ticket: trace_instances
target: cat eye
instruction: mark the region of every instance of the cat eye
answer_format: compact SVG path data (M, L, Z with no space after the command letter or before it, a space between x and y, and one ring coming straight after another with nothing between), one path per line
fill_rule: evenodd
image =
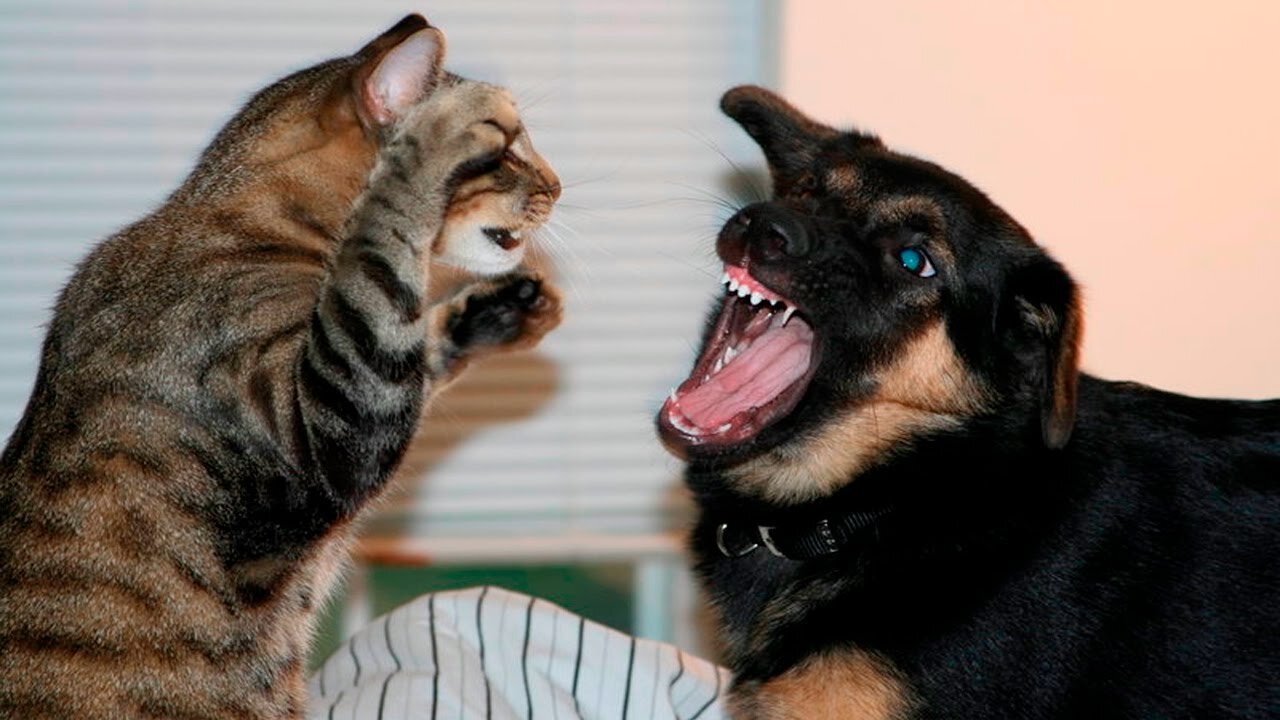
M906 247L897 251L897 257L900 264L904 269L921 278L928 278L936 275L936 269L933 265L927 253L919 247Z

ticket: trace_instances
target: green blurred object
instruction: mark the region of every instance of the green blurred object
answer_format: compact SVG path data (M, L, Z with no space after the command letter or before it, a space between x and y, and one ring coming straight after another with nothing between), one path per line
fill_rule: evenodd
M444 566L421 568L387 567L374 566L367 569L368 590L374 618L401 605L427 593L487 585L497 586L547 600L594 621L628 634L633 634L634 566L625 563L582 565L482 566ZM341 617L347 594L345 583L335 593L318 626L309 666L313 671L343 643Z

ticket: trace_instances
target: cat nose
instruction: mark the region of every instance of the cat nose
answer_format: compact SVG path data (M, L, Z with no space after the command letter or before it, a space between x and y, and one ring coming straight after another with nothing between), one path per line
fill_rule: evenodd
M510 144L507 151L516 161L535 173L541 186L541 191L550 196L551 203L557 201L561 195L562 189L559 177L546 161L542 160L534 149L531 141L526 133L522 131Z
M775 262L789 258L799 258L808 255L812 248L811 235L801 220L794 212L772 203L759 203L743 209L728 221L720 237L720 254L726 259L740 261L749 258L754 262Z
M549 168L543 173L543 179L545 191L550 195L552 203L561 197L562 187L559 179L554 171Z

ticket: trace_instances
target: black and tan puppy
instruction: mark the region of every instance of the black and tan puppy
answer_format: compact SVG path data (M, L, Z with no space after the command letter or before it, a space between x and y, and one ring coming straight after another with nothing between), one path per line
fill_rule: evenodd
M1280 403L1198 399L1080 374L1077 359L1082 313L1073 279L1011 218L968 182L933 164L891 151L874 136L823 127L764 89L744 87L726 93L721 107L759 143L770 165L775 198L744 208L727 223L716 242L729 290L712 315L694 371L661 408L657 424L667 445L688 461L687 480L701 508L692 540L698 571L721 615L727 658L737 677L730 704L735 718L1280 718Z

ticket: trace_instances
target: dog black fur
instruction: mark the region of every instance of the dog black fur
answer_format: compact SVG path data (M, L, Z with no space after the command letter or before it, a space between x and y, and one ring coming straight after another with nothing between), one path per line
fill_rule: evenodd
M714 374L712 361L746 332L729 307L746 304L731 292L713 316L695 372L659 413L658 429L670 448L688 461L686 477L701 511L691 541L697 571L720 614L727 660L736 677L731 703L735 718L1280 718L1280 402L1198 399L1083 374L1076 367L1081 315L1074 281L1011 218L970 184L936 165L888 150L875 136L823 127L764 89L743 86L726 93L721 107L760 144L769 162L775 198L747 207L727 223L716 244L723 261L784 302L813 331L807 370L774 400L745 410L721 427L701 427L680 408Z

